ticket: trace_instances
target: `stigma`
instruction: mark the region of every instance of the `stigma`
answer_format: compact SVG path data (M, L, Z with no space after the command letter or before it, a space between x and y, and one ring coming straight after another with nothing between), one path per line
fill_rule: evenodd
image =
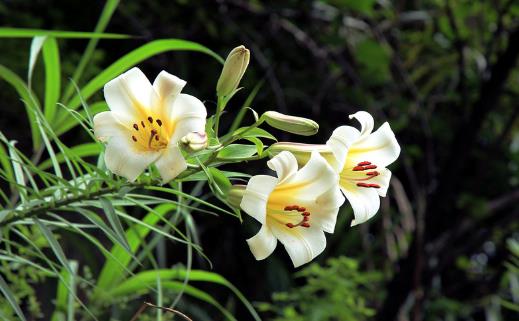
M311 213L304 207L296 205L288 205L290 206L285 206L284 211L295 211L299 212L302 217L301 221L296 224L290 223L286 223L285 225L290 228L298 227L299 226L307 228L311 227L309 222Z

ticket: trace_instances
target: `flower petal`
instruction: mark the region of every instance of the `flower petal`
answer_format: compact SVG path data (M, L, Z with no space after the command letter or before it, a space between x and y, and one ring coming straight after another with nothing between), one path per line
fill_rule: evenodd
M313 151L309 162L290 178L283 187L287 188L287 192L290 188L290 193L293 193L292 197L303 200L313 200L324 193L323 191L327 191L332 187L338 185L339 176L330 166L322 156L318 152ZM289 187L295 187L292 189Z
M248 244L252 253L257 260L262 260L270 256L275 249L277 244L277 240L267 225L263 225L257 234L251 238L247 239Z
M144 118L150 111L152 106L158 99L157 95L153 87L149 81L139 68L135 67L108 82L104 87L104 93L105 99L111 111L114 112L114 116L122 122L130 124Z
M134 181L144 170L160 156L160 153L156 152L150 152L140 151L135 148L129 138L129 135L115 135L110 138L106 146L105 157L104 157L107 168L115 174L125 177L130 181Z
M162 101L164 111L158 111L157 113L161 112L164 116L169 118L172 112L172 108L174 104L174 101L178 96L186 84L187 82L165 71L161 71L156 78L153 83L153 87L158 95Z
M174 125L173 135L170 141L177 142L183 137L192 132L205 132L205 126L207 114L207 111L203 103L196 97L186 94L179 94L177 98L174 100L171 112L171 118Z
M345 163L349 148L353 144L358 140L361 134L356 128L349 126L341 126L336 128L329 139L326 144L332 151L335 157L336 163L330 164L338 171L342 170Z
M365 222L371 218L376 214L379 209L380 205L380 198L377 192L374 188L350 187L344 188L342 190L349 202L353 209L354 215L354 219L351 224L351 227Z
M387 122L386 122L376 131L370 135L358 141L350 147L347 157L350 164L356 164L363 161L369 161L375 164L379 167L385 167L393 162L398 158L401 149L392 130Z
M277 178L267 175L256 175L251 178L248 183L241 202L240 207L248 214L262 224L264 224L266 220L266 211L268 198L276 186L277 182Z
M155 164L161 176L164 184L173 179L177 176L182 172L187 169L187 164L178 146L170 144L166 150L162 152L162 154Z
M329 233L333 233L335 228L337 217L339 210L345 201L345 199L337 185L336 185L317 198L316 203L317 203L316 210L313 210L311 216L310 224L316 224L321 227L324 231Z
M291 259L295 268L309 262L323 251L326 246L326 239L323 231L318 227L314 227L312 226L308 228L300 227L293 228L291 229L283 225L277 223L271 224L271 229L275 237L283 244Z
M361 132L360 130L361 137L365 137L371 133L374 127L374 120L372 116L367 112L363 111L359 111L354 114L349 115L350 120L351 119L355 118L356 119L360 122L361 126Z
M273 170L276 171L278 179L278 184L281 184L292 177L298 170L298 166L297 161L295 157L291 152L284 151L279 154L267 162L268 167Z
M125 127L119 123L120 122L116 119L111 111L107 111L96 114L93 119L94 127L94 133L97 139L103 142L108 141L110 137L117 135L124 135Z

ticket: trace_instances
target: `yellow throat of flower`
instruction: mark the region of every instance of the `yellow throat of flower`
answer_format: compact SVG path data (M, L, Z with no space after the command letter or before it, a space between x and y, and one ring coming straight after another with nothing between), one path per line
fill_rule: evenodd
M169 142L169 135L167 135L167 130L164 128L162 120L157 118L155 119L151 116L147 116L146 118L137 122L132 125L131 134L131 138L134 143L139 150L146 151L158 151L167 147Z

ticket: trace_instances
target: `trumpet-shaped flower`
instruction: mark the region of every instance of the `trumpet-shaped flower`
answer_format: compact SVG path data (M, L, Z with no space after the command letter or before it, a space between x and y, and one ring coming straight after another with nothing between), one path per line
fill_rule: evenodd
M355 219L351 222L352 226L365 222L376 214L380 206L380 197L385 197L388 189L391 173L386 167L397 159L400 153L400 147L388 123L384 123L378 130L372 132L374 125L373 117L368 112L360 111L349 116L358 120L362 126L360 131L350 126L342 126L337 128L327 142L335 157L336 161L335 165L339 173L341 189L353 208Z
M400 151L400 147L388 123L384 123L379 129L373 132L374 124L373 118L368 112L360 111L348 117L357 119L361 125L361 130L348 126L342 126L337 128L325 145L315 145L291 143L278 143L273 145L271 149L274 154L282 150L294 152L300 164L305 164L311 151L318 151L339 174L339 184L342 191L352 206L354 213L354 219L351 224L353 226L367 221L378 212L380 205L380 197L385 197L388 189L391 173L386 167L398 158Z
M278 240L284 245L295 267L309 262L323 251L326 245L326 240L324 232L333 233L339 208L345 200L340 191L338 185L339 178L323 157L314 151L305 166L298 170L297 160L292 153L284 151L280 153L267 163L269 167L277 173L277 177L265 175L258 175L251 178L248 183L241 202L241 208L247 213L261 223L262 227L256 235L247 240L249 247L257 260L265 259L274 251Z
M104 87L104 95L110 111L102 112L94 116L94 134L100 140L106 143L105 160L106 166L114 173L125 177L130 181L134 181L150 164L155 164L164 182L171 180L187 168L187 164L177 143L185 136L192 132L204 132L207 113L206 108L200 100L192 96L180 93L187 82L162 70L156 78L152 85L139 68L133 68L107 83Z

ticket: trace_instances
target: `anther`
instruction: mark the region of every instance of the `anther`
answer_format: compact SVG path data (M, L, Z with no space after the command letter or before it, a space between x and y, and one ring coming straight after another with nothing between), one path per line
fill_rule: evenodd
M286 226L290 228L296 227L293 225L295 224L290 223L286 223Z
M360 162L356 165L360 166L371 165L371 162L367 161L363 161L361 162Z
M159 127L162 126L162 121L159 119L156 120L156 121Z
M360 182L356 184L358 187L370 187L370 184L361 182Z
M375 169L378 167L375 165L368 165L363 167L365 168L363 169Z
M132 135L132 140L135 142L137 142L137 138L136 137Z
M369 184L369 187L376 188L380 188L380 185L376 184Z
M137 132L138 130L138 125L134 123L133 126L133 127Z
M310 227L310 224L306 222L305 222L301 224L301 226L306 228Z
M309 221L309 217L308 216L304 216L303 219L304 223L305 222Z
M145 127L145 125L143 121L141 121L141 124L144 129Z
M157 130L153 129L151 131L151 135L153 136L157 135Z
M366 169L365 167L361 166L356 166L354 167L353 167L352 171L362 171Z
M151 125L153 122L153 118L151 116L147 116L149 117L147 118Z
M305 212L306 210L306 208L304 207L300 207L296 210L299 212Z
M159 136L155 136L155 140L158 141L159 141Z
M371 172L367 172L366 175L369 176L378 176L379 174L379 172L377 171L373 171Z
M310 214L310 212L303 212L301 215L305 217L309 216Z

